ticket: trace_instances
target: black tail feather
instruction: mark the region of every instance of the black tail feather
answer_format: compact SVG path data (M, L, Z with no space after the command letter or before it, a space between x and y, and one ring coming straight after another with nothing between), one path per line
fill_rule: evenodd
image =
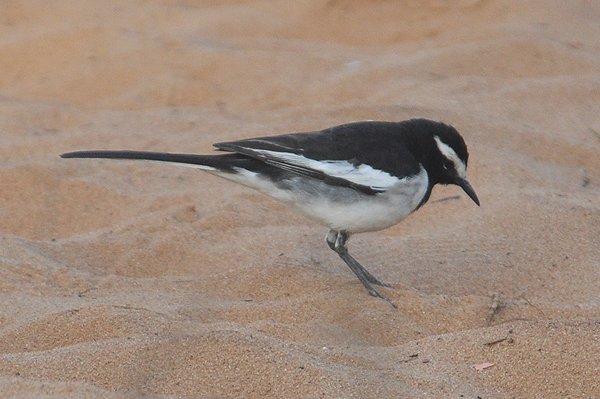
M94 150L90 151L78 151L61 154L61 158L98 158L111 159L134 160L144 160L164 162L184 165L198 165L216 169L221 172L235 173L236 168L241 168L257 172L267 172L269 169L269 175L275 175L281 172L276 168L260 161L241 154L234 153L214 155L180 154L172 153L121 150Z
M210 160L216 156L188 154L165 153L159 152L136 151L122 150L123 151L105 150L95 150L91 151L78 151L61 154L61 158L95 158L118 159L141 160L148 160L166 162L190 164L212 166Z

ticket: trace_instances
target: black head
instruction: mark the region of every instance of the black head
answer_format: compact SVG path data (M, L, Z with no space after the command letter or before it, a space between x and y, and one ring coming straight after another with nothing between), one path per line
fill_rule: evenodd
M411 121L413 125L411 129L414 133L411 140L417 157L427 171L431 186L438 184L454 184L460 186L471 199L478 205L480 204L476 193L466 178L467 165L469 156L466 145L462 137L454 127L438 122L422 119L416 119Z

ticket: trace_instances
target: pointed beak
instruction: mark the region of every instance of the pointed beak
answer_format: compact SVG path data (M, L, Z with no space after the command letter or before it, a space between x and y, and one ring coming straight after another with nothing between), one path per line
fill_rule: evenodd
M461 178L457 178L455 182L456 185L460 186L469 197L480 207L480 203L475 191L469 182L465 179Z

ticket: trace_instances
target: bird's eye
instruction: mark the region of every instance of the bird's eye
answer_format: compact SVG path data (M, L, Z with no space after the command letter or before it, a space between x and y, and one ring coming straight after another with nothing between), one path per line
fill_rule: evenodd
M443 163L442 165L444 172L448 173L452 173L455 169L455 166L453 162L449 160L444 162Z

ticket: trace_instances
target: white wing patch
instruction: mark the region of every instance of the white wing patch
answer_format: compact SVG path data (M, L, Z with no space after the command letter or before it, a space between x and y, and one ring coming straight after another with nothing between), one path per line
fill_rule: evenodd
M344 179L351 182L376 189L384 190L398 183L401 179L391 175L387 172L372 168L371 166L364 164L356 166L347 161L335 160L314 160L295 153L281 152L257 149L248 149L267 156L273 159L315 170L326 174L333 177Z
M466 178L466 166L462 160L458 156L456 153L450 146L443 142L441 140L438 136L434 136L437 146L441 153L449 160L453 162L457 175L461 178Z
M151 162L157 162L174 165L176 166L185 167L203 170L206 171L217 171L217 169L211 166L198 164L194 164L178 162L165 161L161 161L149 160Z

